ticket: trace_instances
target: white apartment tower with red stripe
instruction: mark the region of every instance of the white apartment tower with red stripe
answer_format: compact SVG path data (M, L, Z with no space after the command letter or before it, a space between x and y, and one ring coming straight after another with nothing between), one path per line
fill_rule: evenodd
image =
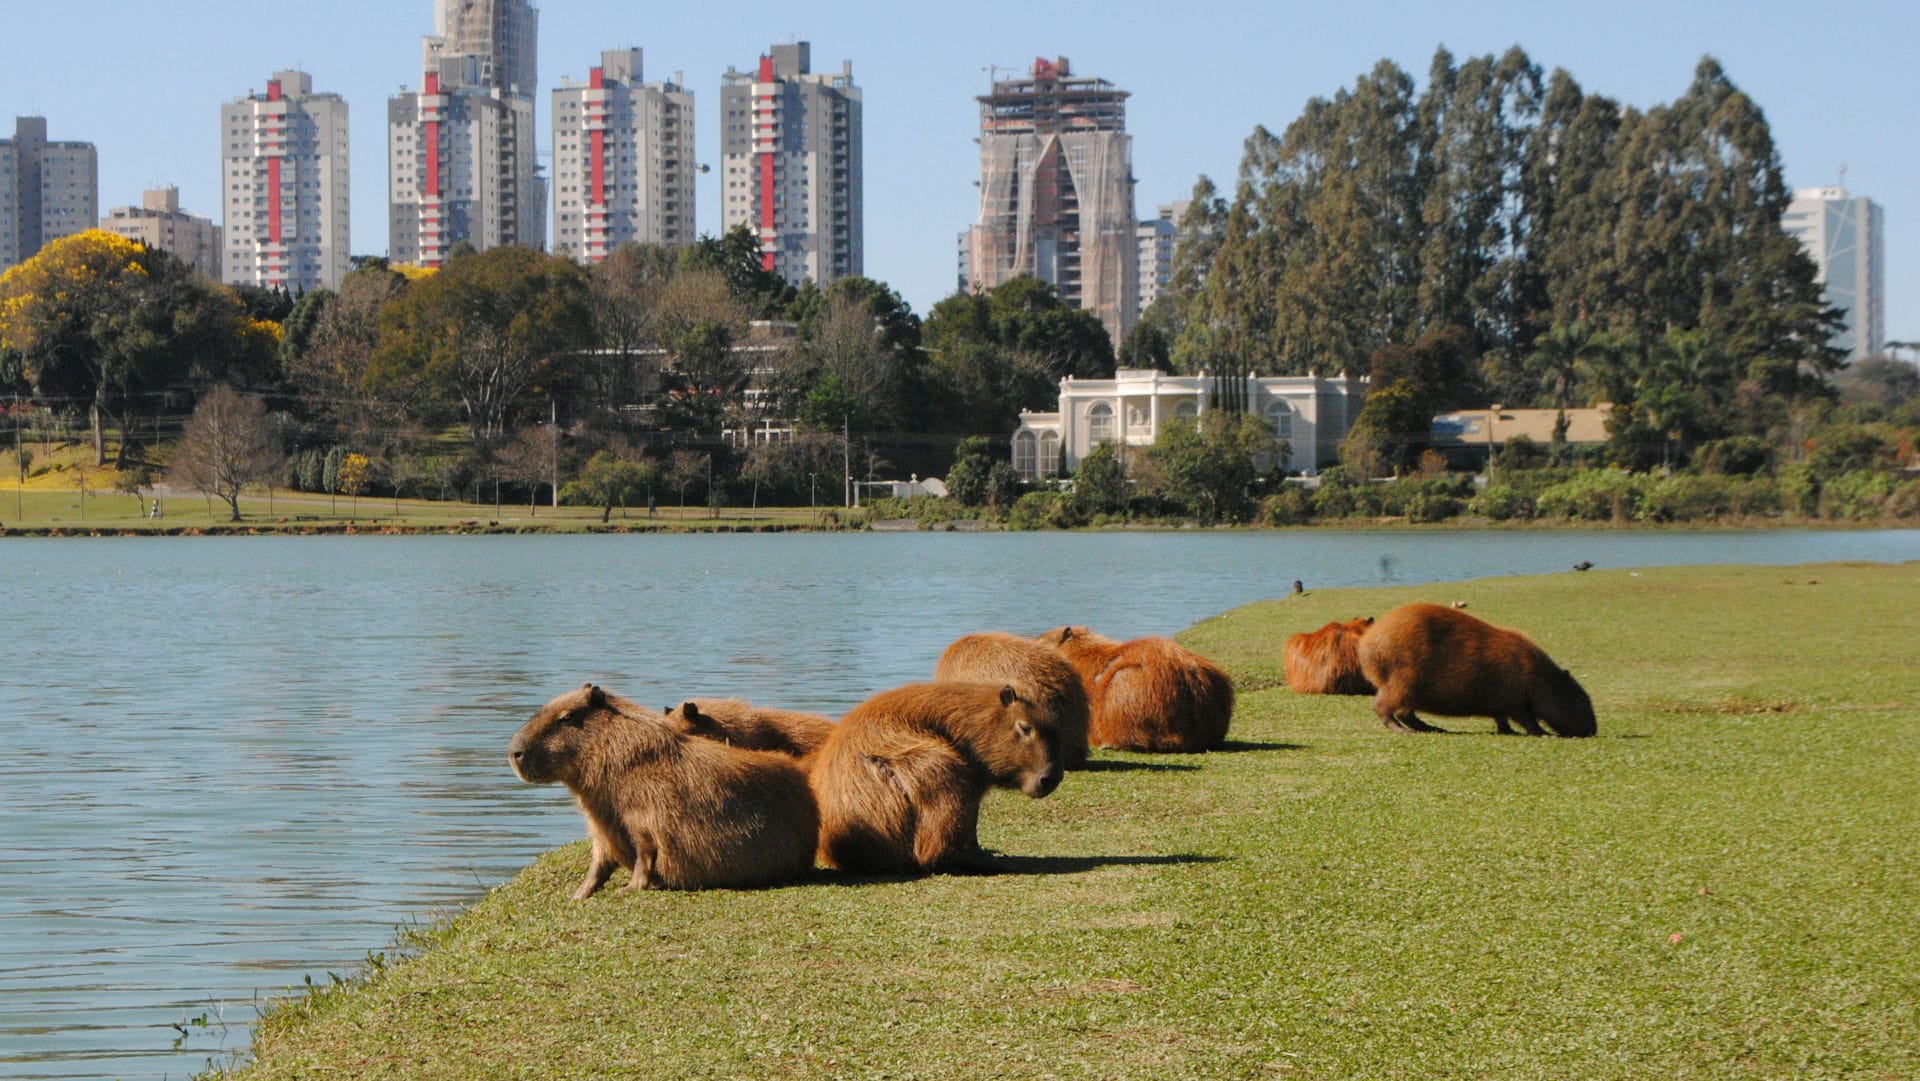
M313 93L311 76L292 69L274 74L263 91L224 104L221 115L223 212L222 278L229 284L284 288L294 292L338 285L350 267L349 106L337 93Z
M863 273L862 92L853 82L850 60L836 73L811 73L809 42L773 46L750 74L730 68L723 77L721 96L723 177L722 220L727 231L743 223L753 229L760 243L763 265L795 285L809 278L820 284Z
M442 0L436 3L437 34L423 39L421 90L398 93L388 101L389 191L389 260L436 269L462 241L481 251L506 244L544 248L546 185L535 160L534 99L537 11L525 0Z
M552 93L552 250L586 263L598 263L621 244L638 243L683 246L695 238L695 157L693 95L677 75L671 82L643 83L642 49L606 50L584 84L565 79Z

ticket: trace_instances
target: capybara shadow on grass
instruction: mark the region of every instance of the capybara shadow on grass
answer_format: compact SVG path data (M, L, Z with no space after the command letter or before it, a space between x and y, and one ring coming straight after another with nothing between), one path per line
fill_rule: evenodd
M1405 732L1435 731L1417 712L1451 716L1492 716L1501 734L1513 734L1512 723L1532 735L1593 736L1598 728L1590 697L1577 681L1525 635L1442 605L1418 603L1401 606L1378 618L1359 641L1358 653L1364 677L1377 687L1374 710L1387 727Z
M798 758L806 756L819 748L833 728L834 720L821 715L752 705L737 698L696 698L664 711L667 718L689 734L716 740L744 749L776 752Z
M1060 760L1065 769L1080 769L1086 766L1088 753L1089 704L1085 688L1069 663L1054 649L1015 635L995 631L966 635L949 645L939 658L934 675L934 682L978 682L1011 685L1023 700L1050 713L1060 739Z
M1358 644L1374 621L1370 616L1340 622L1330 622L1315 631L1298 633L1288 637L1283 646L1283 663L1287 686L1298 694L1365 695L1374 693L1375 688L1362 673L1358 657Z
M1144 637L1121 643L1081 627L1058 627L1036 639L1059 652L1071 665L1087 691L1090 708L1089 744L1096 747L1146 752L1190 753L1216 749L1225 740L1234 706L1234 687L1227 673L1207 659L1164 637Z
M617 865L633 872L628 889L763 886L795 879L812 870L820 822L805 772L794 758L777 753L740 749L715 740L689 735L663 716L591 684L552 699L519 729L510 743L509 760L516 774L529 783L564 783L586 817L592 852L588 872L573 896L583 900L603 885Z
M1011 686L977 683L922 683L876 694L846 714L811 761L810 778L821 816L819 859L828 866L860 873L921 873L933 871L991 871L995 862L979 845L977 832L980 803L991 787L1015 788L1036 799L1050 794L1061 780L1057 736L1048 713L1023 700Z

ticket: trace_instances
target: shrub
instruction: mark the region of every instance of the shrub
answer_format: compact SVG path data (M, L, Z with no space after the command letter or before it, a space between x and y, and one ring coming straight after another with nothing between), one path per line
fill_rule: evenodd
M1535 502L1539 516L1595 521L1628 521L1636 517L1650 480L1643 474L1632 474L1610 470L1593 470L1579 473L1542 491Z
M1706 443L1696 455L1696 462L1705 472L1729 476L1751 476L1772 470L1774 449L1762 438L1751 436L1735 436Z
M1128 497L1127 480L1124 466L1110 443L1102 443L1094 448L1081 462L1074 478L1074 500L1081 513L1089 515L1114 513L1124 509Z
M1068 493L1056 491L1032 491L1020 496L1011 506L1008 519L1010 528L1018 530L1062 530L1085 524L1085 520L1077 510L1074 497Z
M1812 517L1818 513L1821 483L1819 478L1808 463L1798 463L1781 471L1778 478L1778 490L1780 502L1783 509L1795 515Z
M1411 523L1429 523L1447 520L1458 516L1466 506L1465 501L1447 494L1424 492L1415 495L1406 505L1404 514Z
M1819 510L1823 517L1865 520L1876 518L1894 495L1896 482L1892 475L1875 470L1859 469L1840 474L1822 485L1818 499Z
M1498 484L1490 485L1470 501L1468 507L1470 513L1496 521L1529 520L1535 516L1535 502L1532 496L1511 485Z
M1285 484L1277 491L1263 499L1259 506L1258 519L1269 525L1279 526L1300 525L1311 521L1314 517L1313 494L1303 487L1295 484Z
M981 517L981 510L963 505L954 499L931 495L917 495L908 498L882 497L866 501L866 507L875 519L912 519L924 525L936 525L951 521L977 519Z

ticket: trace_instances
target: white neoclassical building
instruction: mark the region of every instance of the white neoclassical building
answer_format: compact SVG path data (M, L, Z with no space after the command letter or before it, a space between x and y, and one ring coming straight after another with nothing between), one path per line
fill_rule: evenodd
M1150 369L1122 369L1112 379L1090 380L1063 379L1056 413L1023 412L1012 438L1013 465L1024 480L1045 479L1076 470L1080 461L1098 444L1112 441L1127 449L1151 447L1163 422L1194 419L1213 408L1217 381L1210 375L1177 376ZM1367 377L1343 375L1330 378L1318 376L1246 377L1247 411L1274 425L1276 441L1285 440L1291 448L1288 467L1311 475L1335 460L1339 445L1362 408L1367 387Z

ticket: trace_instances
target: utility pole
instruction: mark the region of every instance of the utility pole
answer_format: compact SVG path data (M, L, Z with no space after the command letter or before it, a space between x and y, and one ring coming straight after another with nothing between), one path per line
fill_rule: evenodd
M557 401L550 398L550 428L549 432L551 461L550 484L553 509L558 509L558 470L557 465L559 432L557 426Z
M843 474L845 485L843 496L843 506L850 508L853 504L850 461L850 419L847 414L843 414Z

